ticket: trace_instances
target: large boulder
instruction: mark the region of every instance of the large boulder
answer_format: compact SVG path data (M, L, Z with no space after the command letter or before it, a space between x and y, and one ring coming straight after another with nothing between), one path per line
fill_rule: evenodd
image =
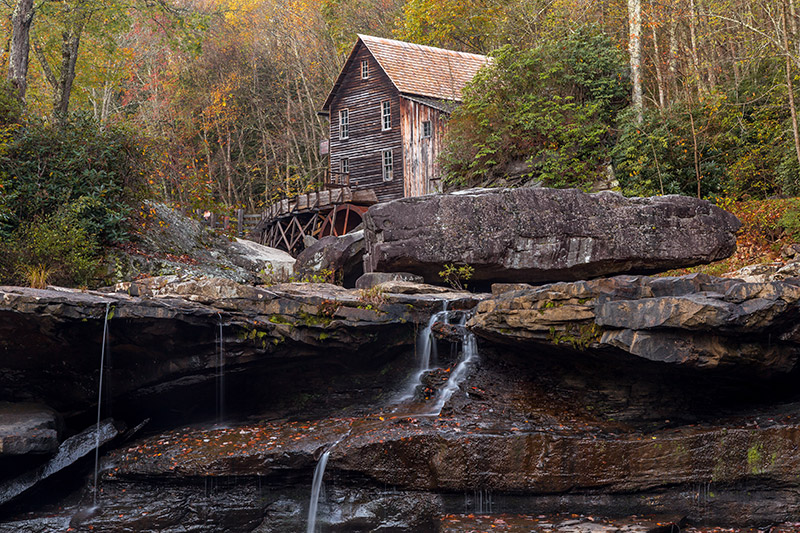
M357 279L363 274L364 231L360 230L340 236L331 236L323 237L301 252L294 265L295 274L301 277L318 275L327 271L335 277L340 277L343 285L347 287L354 287Z
M611 192L587 194L580 191L537 188L471 190L452 194L406 198L372 206L365 216L366 240L365 271L391 272L404 271L423 275L428 282L441 281L438 274L445 264L468 264L474 268L472 281L539 282L585 279L620 273L647 273L712 262L732 255L736 245L735 233L741 225L734 216L706 201L674 195L648 198L627 198Z

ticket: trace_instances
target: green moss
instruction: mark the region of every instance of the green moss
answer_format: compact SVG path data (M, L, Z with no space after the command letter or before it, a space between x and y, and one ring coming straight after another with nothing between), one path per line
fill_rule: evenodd
M322 332L319 336L319 340L322 341L323 341L331 337L331 335L325 332Z
M299 316L300 320L304 325L311 326L321 326L325 327L329 325L333 321L332 317L328 316L313 315L309 313L300 311Z
M602 334L602 329L593 322L579 325L572 325L567 327L567 329L560 331L553 327L550 328L550 332L547 339L554 344L571 344L573 348L580 350L584 350L590 346L593 342L598 342Z
M763 448L761 444L757 443L750 447L747 452L747 462L749 471L753 474L758 474L763 473L764 469L763 458Z
M288 318L283 315L278 314L274 314L269 317L269 322L276 324L290 325L294 325L293 324Z

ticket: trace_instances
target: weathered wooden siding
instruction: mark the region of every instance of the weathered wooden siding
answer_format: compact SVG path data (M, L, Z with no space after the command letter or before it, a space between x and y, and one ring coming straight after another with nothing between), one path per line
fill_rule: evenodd
M346 71L342 84L330 105L330 169L339 172L341 158L349 158L350 187L354 189L372 188L380 201L384 201L404 197L403 175L403 164L399 93L364 45L360 45ZM384 182L382 175L382 150L393 149L393 180ZM339 111L344 108L349 109L350 124L349 139L339 139ZM381 101L391 101L392 129L387 131L381 131ZM370 77L366 80L361 78L361 62L364 58L370 63Z
M441 191L441 176L437 159L441 149L443 136L446 125L446 115L441 111L412 100L400 97L401 126L403 146L404 193L406 197L422 195ZM431 121L431 137L423 137L423 121Z

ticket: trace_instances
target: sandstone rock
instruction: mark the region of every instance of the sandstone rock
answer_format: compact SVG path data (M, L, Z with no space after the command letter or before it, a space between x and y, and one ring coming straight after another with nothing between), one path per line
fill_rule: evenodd
M645 273L712 262L729 256L735 249L735 234L740 225L734 216L705 201L679 196L644 198L626 198L614 193L586 194L580 191L537 188L473 190L452 194L400 199L371 207L365 217L366 240L365 271L389 272L405 271L423 275L428 282L441 282L438 273L445 264L468 264L474 268L473 281L535 282L584 279L619 273Z
M0 505L5 503L17 497L43 480L71 465L94 450L98 443L102 446L117 436L119 432L111 419L101 421L99 427L92 427L64 441L59 447L57 452L47 463L12 480L0 484Z
M356 288L363 289L368 289L385 282L394 281L403 281L417 283L424 283L424 278L415 274L400 272L387 273L375 272L371 272L369 273L364 273L356 282Z
M800 315L800 286L785 282L751 283L702 275L668 278L624 276L571 283L559 283L537 287L496 285L493 298L480 303L469 325L478 335L502 342L568 346L601 354L609 347L652 361L705 370L712 369L745 377L769 377L790 372L796 367L800 349L796 324Z
M53 453L57 450L59 445L58 418L55 412L46 406L34 404L14 404L6 402L0 402L0 456L15 455Z
M360 230L341 236L330 236L319 239L301 252L294 266L294 272L299 276L316 274L324 270L332 271L336 277L341 277L342 283L345 287L354 287L357 279L363 274L364 231Z
M108 310L110 342L113 364L109 369L113 395L135 404L138 398L154 398L176 389L212 387L221 367L236 374L244 368L268 374L272 363L285 368L285 359L297 360L299 373L303 358L318 358L321 350L332 360L357 367L415 345L415 324L425 320L447 300L458 308L471 307L484 296L418 287L414 294L381 293L377 299L360 291L322 283L280 284L269 288L238 284L228 279L200 278L167 277L143 279L121 287L138 295L61 289L40 290L17 287L0 287L0 388L6 400L40 400L60 412L84 409L96 401L103 322ZM224 360L219 357L220 341L224 350ZM281 381L279 373L270 379Z
M258 272L264 271L278 275L290 274L295 260L288 253L239 238L233 240L209 230L199 222L184 216L166 205L153 202L145 202L149 212L150 228L142 234L142 240L126 251L118 250L112 252L113 271L108 273L115 282L130 281L144 274L154 276L174 275L181 276L200 276L226 278L241 283L255 283L259 281Z

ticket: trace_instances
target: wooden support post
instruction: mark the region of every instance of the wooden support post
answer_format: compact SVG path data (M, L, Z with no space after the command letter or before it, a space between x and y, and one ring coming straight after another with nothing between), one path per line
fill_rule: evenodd
M237 235L240 239L244 234L244 209L240 208L237 211Z

